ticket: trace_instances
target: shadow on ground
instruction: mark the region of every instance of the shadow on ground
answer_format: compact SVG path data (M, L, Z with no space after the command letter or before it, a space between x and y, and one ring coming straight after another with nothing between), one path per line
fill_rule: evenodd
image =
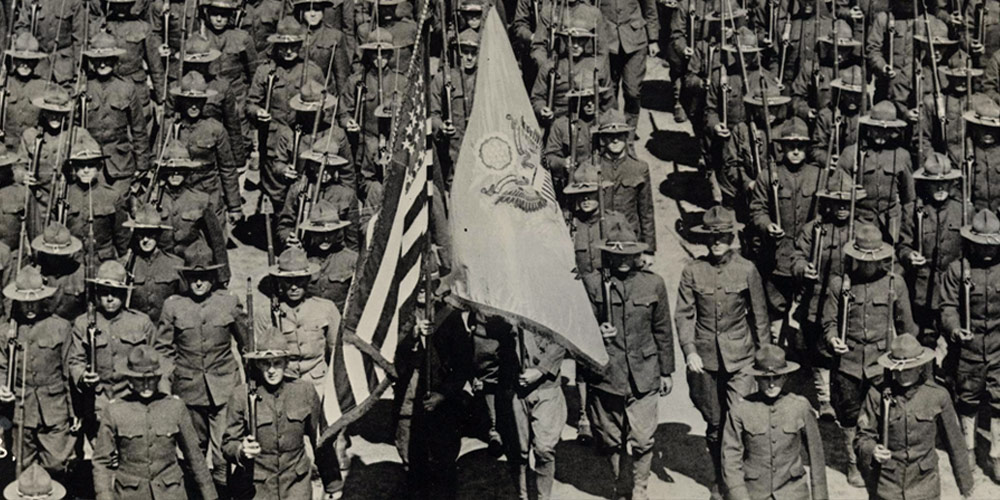
M642 83L640 97L642 108L650 110L670 112L673 110L674 102L672 91L673 87L672 83L666 80L647 80Z
M682 130L675 130L661 129L653 131L645 144L646 149L656 158L665 162L673 162L689 166L697 166L699 151L697 140L687 132Z

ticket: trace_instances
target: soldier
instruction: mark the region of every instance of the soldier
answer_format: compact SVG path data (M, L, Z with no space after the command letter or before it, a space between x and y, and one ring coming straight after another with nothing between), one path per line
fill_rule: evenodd
M344 228L352 224L339 218L337 206L326 200L319 200L311 209L309 216L300 227L305 236L304 247L311 263L319 264L319 272L311 276L307 291L309 295L330 300L336 305L339 310L343 311L354 272L358 262L358 252L345 247Z
M96 438L98 427L95 413L103 410L111 400L123 398L127 393L127 383L122 373L116 370L134 347L147 344L166 356L173 348L164 337L157 335L155 326L146 314L126 308L125 301L128 288L125 268L117 261L105 261L97 270L95 277L88 280L93 288L93 312L82 314L74 319L72 337L67 356L68 374L82 400L77 402L77 408L88 408L80 416L83 420L83 427L86 437L92 440ZM169 394L169 382L162 378L160 389ZM96 354L96 359L91 359L91 353Z
M411 57L418 29L417 23L414 21L413 6L409 0L364 0L364 4L368 5L369 14L363 18L372 20L361 23L357 30L359 35L363 34L367 37L368 33L378 28L386 30L390 33L398 50L395 55L395 67L404 69Z
M21 235L22 215L25 208L25 196L32 196L26 185L16 181L14 167L19 159L4 145L0 150L0 242L6 245L10 249L15 251L21 248L25 241L29 242L37 230L34 223L29 223L36 218L29 216L25 219L25 229L27 234ZM33 199L29 198L29 212L34 210ZM27 239L21 241L22 236Z
M38 123L39 109L32 104L32 98L44 94L48 87L46 80L37 70L42 61L46 60L47 55L39 50L39 42L30 32L24 31L14 35L10 47L4 52L10 61L8 68L8 77L6 81L6 121L3 125L3 139L8 148L15 148L20 140L24 131Z
M926 379L926 371L921 367L934 359L934 351L921 345L911 334L902 334L892 340L889 351L879 357L878 362L887 372L889 379L879 387L870 387L865 397L863 412L858 421L857 440L853 443L857 454L872 473L867 478L868 489L878 498L897 498L906 497L941 498L936 446L940 435L948 453L958 487L963 498L969 498L975 486L969 459L963 443L959 422L949 394L945 389Z
M887 340L894 330L896 334L917 332L912 319L909 297L904 281L885 265L894 251L892 246L884 242L882 232L872 223L858 223L853 239L842 250L852 261L845 275L831 278L822 315L822 323L826 341L835 356L835 368L831 376L832 403L841 427L844 431L848 462L847 478L850 485L860 488L864 486L853 447L859 413L864 397L870 387L879 385L882 381L882 373L876 361L878 356L885 352Z
M603 194L607 209L619 212L628 220L631 229L647 247L641 258L643 268L649 268L653 262L653 255L656 250L656 238L649 167L644 161L637 159L627 146L634 129L628 125L626 117L618 110L610 110L601 116L599 129L594 132L599 149L598 164L601 175Z
M634 128L637 124L640 107L640 88L645 75L646 56L656 57L659 53L659 22L655 2L648 0L641 2L637 0L616 0L601 2L599 6L604 18L612 27L612 32L617 35L608 41L612 88L616 96L620 83L624 100L624 111L629 125Z
M809 401L801 395L787 393L784 389L787 378L800 367L797 363L786 360L784 351L779 346L765 345L758 350L749 373L756 378L757 391L734 405L730 410L723 436L722 451L723 477L728 497L737 500L756 498L797 498L819 500L827 499L825 462L820 431ZM809 459L811 484L807 485L802 460L804 446Z
M456 47L461 59L456 66L441 70L431 81L428 108L437 145L438 157L446 187L450 187L452 178L474 99L479 48L479 34L471 30L465 30L459 34ZM447 94L444 87L451 84L450 90ZM447 117L442 114L447 111L451 113ZM444 71L449 71L448 77L444 76ZM444 102L450 94L450 102Z
M344 33L332 24L337 20L327 19L328 13L332 17L336 9L342 8L347 3L343 0L334 8L332 0L293 0L292 4L296 19L307 29L305 48L308 54L309 59L322 69L331 88L339 91L346 83L352 71L351 63L354 53Z
M948 154L953 162L963 162L966 158L965 129L962 125L962 116L967 109L966 104L969 94L968 83L983 74L981 69L967 67L968 57L964 51L958 50L948 61L948 65L939 71L948 78L940 94L934 94L933 89L927 89L923 97L922 110L919 125L919 140L923 141L918 147L927 154L931 151L938 151ZM944 116L944 122L940 121L939 116Z
M758 178L750 199L750 219L757 233L766 237L765 246L766 250L758 261L758 268L764 277L764 283L771 315L771 333L773 341L783 338L782 331L797 283L792 274L792 259L796 236L811 218L815 205L814 198L821 174L820 169L806 160L806 152L810 139L807 125L801 118L793 117L782 125L778 137L771 139L779 144L781 156L774 170L778 179L771 181L770 170L763 170ZM781 219L775 220L776 213Z
M227 284L231 276L225 238L222 224L217 217L211 196L190 184L189 176L207 167L206 161L191 158L186 147L175 140L165 148L159 169L165 181L160 201L160 211L170 229L164 229L159 241L164 251L177 255L183 254L186 248L200 241L206 243L212 250L216 263L224 265L219 270L220 283Z
M958 351L958 362L956 378L956 408L959 414L968 449L973 461L977 425L976 420L982 404L988 402L991 409L989 463L994 480L1000 480L1000 385L995 382L998 367L994 361L1000 350L993 334L996 329L995 316L999 275L1000 222L994 212L984 209L975 214L970 224L962 227L961 234L966 243L964 257L953 261L942 278L940 304L942 331L949 334Z
M860 71L860 66L864 61L857 52L862 43L853 38L851 26L845 20L839 19L835 20L832 27L826 26L827 19L823 19L816 31L829 31L825 37L816 37L815 40L819 43L818 50L809 56L801 59L799 70L791 82L792 104L795 115L805 120L810 124L814 123L820 110L831 108L830 102L837 103L832 84L836 79L846 79L848 74L856 68ZM802 1L800 5L810 5L810 1Z
M192 172L187 182L211 197L216 217L220 219L227 218L231 225L242 219L242 200L240 194L238 180L238 164L229 141L229 133L218 120L205 116L203 111L207 101L218 93L210 88L201 73L188 72L170 92L174 96L180 116L176 123L175 139L185 144L192 158L199 160L206 167Z
M152 100L158 104L163 103L165 98L164 91L164 63L153 35L151 23L145 18L146 0L142 2L140 10L136 8L138 0L107 0L106 22L104 27L115 39L118 47L124 49L124 53L120 55L114 70L115 74L125 80L133 82L140 107L144 108L144 115L148 121L150 114L150 98L152 92ZM152 85L151 93L147 88L147 78Z
M314 63L303 59L303 44L307 30L292 17L285 17L278 24L277 32L268 37L268 41L273 47L271 58L257 67L251 82L247 102L247 114L258 121L258 126L265 126L272 120L291 125L295 122L294 110L289 106L290 100L307 80L324 81L325 72ZM328 88L334 93L337 88L332 80Z
M46 304L46 308L56 315L71 321L86 310L85 270L77 254L83 247L81 240L71 235L70 231L61 223L53 222L31 242L31 247L36 253L36 262L47 285L57 288L51 300Z
M203 453L199 451L197 434L185 405L177 396L169 396L158 390L161 377L167 373L161 355L148 345L141 345L132 349L117 370L126 378L130 391L127 396L111 401L98 418L100 425L93 453L93 473L96 498L102 500L127 497L131 495L143 498L185 498L185 478L192 483L204 500L217 500Z
M159 326L159 335L174 346L173 363L174 367L172 392L184 401L190 414L202 455L211 447L212 459L212 478L220 495L225 498L227 471L222 453L222 438L226 425L226 405L235 388L240 382L239 364L233 354L232 345L234 339L241 352L248 345L245 312L235 297L227 293L219 284L219 269L223 266L213 262L213 254L205 243L198 241L184 250L184 266L178 268L186 285L186 294L170 296L164 304Z
M687 375L692 400L707 424L706 439L716 479L712 489L713 497L718 497L722 483L721 466L721 435L724 418L735 401L750 394L753 381L748 370L757 347L770 342L767 305L760 275L754 266L734 250L733 244L739 228L732 211L717 205L704 213L703 223L691 230L706 237L709 254L685 266L681 276L675 318L681 347L686 357Z
M221 52L221 56L215 63L212 69L215 74L227 80L240 110L246 108L249 86L258 66L258 55L255 43L251 36L246 30L232 24L238 4L231 0L208 0L200 3L203 27L202 31L212 45ZM246 128L245 133L249 132L249 123L244 119Z
M98 262L117 258L117 248L123 247L127 238L121 224L126 220L125 203L120 185L116 187L109 158L102 152L102 148L85 129L79 129L72 143L67 169L71 171L73 177L65 192L65 223L73 235L91 245Z
M84 53L87 62L86 91L86 107L83 116L83 125L108 155L107 173L111 187L121 194L131 185L133 177L149 169L149 142L147 132L146 116L143 111L143 101L140 95L145 88L139 87L132 81L116 76L114 72L120 57L126 54L126 50L119 47L114 37L103 31L92 37Z
M30 32L38 39L40 51L54 56L38 65L38 70L47 80L62 84L70 82L75 76L79 51L85 44L85 39L87 10L82 0L67 0L66 2L38 1L17 10L17 17L13 24L14 32Z
M284 2L280 0L248 0L243 6L243 14L239 28L246 28L254 42L257 54L268 53L271 49L271 42L267 39L276 32L279 20L284 14Z
M131 230L128 251L123 253L132 257L129 272L134 289L131 295L131 308L147 314L154 323L158 323L164 302L169 296L181 293L180 275L177 269L183 265L183 259L163 249L160 242L166 230L172 230L171 226L164 224L162 216L154 204L145 204L137 209L134 217L124 223L123 228Z
M648 499L646 490L651 468L659 397L669 394L673 388L672 375L674 370L673 339L667 293L662 278L641 268L640 257L647 248L625 224L608 228L603 245L598 245L606 274L590 273L584 277L584 283L595 311L601 320L601 331L609 356L608 369L602 374L587 371L588 391L588 412L598 449L609 458L615 484L616 498L630 495L635 499Z
M15 171L15 178L32 188L38 208L38 212L44 214L44 210L50 207L50 192L53 176L58 175L58 167L64 163L64 157L70 136L68 120L73 103L68 93L60 87L53 87L47 92L32 98L32 104L39 109L38 122L35 126L25 129L21 136L16 155L19 161L19 166ZM36 155L38 156L37 171L30 172ZM36 139L41 139L40 145L36 144Z
M553 177L553 183L557 189L564 187L572 178L583 162L589 162L592 158L593 138L596 131L597 104L594 98L593 73L579 72L574 77L573 89L567 92L569 114L554 120L545 139L545 145L542 153L548 169Z
M814 0L789 1L784 7L781 2L769 9L765 9L773 18L770 38L772 43L771 50L773 59L771 67L780 74L782 87L790 85L805 71L810 79L814 77L813 69L818 69L819 51L832 48L824 45L822 40L832 40L830 34L835 31L837 22L831 17L827 17L828 7L819 7L820 3ZM827 55L840 58L839 51L830 50ZM846 55L853 54L853 48Z
M576 271L578 275L585 276L603 268L601 255L597 248L604 242L603 233L616 226L627 226L628 222L622 214L609 208L600 211L598 195L600 176L597 168L591 162L584 162L574 172L572 182L562 190L569 200L572 217L570 224L570 232L573 237L576 259Z
M849 173L858 168L857 181L869 195L856 207L859 219L876 223L888 241L898 241L899 228L903 207L915 199L910 152L901 146L906 122L897 118L896 108L890 101L882 101L875 105L868 114L859 119L865 146L860 153L860 164L856 152L857 144L846 146L838 160L838 167Z
M62 500L66 494L66 488L57 481L53 480L47 471L36 463L24 469L20 477L6 486L3 491L5 500Z
M150 26L150 43L156 48L161 58L176 57L181 51L181 43L185 36L193 36L196 29L195 23L199 14L197 6L197 0L153 0L148 2L146 10L147 19ZM165 76L177 79L176 69L172 69L170 74Z
M235 466L229 484L235 498L252 499L286 498L309 499L314 496L309 471L312 464L304 440L308 436L317 463L327 494L324 498L331 499L338 498L339 477L330 477L338 472L336 464L328 464L330 452L316 444L326 425L319 397L309 382L288 376L287 370L289 353L285 339L277 332L268 330L255 342L256 349L243 355L249 366L248 377L256 389L249 389L245 383L235 387L227 403L226 424L223 440L223 451L228 462ZM254 398L255 420L248 420L248 393Z
M876 87L875 98L877 102L888 100L895 106L898 113L904 115L916 104L913 87L914 73L918 68L914 66L920 63L914 55L915 48L914 35L923 31L923 19L918 17L915 7L917 2L891 2L886 10L876 12L865 21L868 33L865 41L865 54L868 64L875 76Z
M997 140L1000 135L1000 106L986 95L976 94L971 97L971 109L962 115L968 126L968 134L971 138L973 160L969 182L972 200L977 210L988 209L995 211L1000 207L1000 194L996 182L990 182L1000 174L1000 151Z
M9 415L11 406L17 399L23 410L14 413L14 442L20 440L23 447L22 456L17 457L23 467L37 463L58 479L65 476L74 458L74 440L71 431L74 416L70 398L70 386L67 362L68 352L72 336L70 322L52 314L43 301L55 294L57 288L45 284L38 268L27 266L18 271L15 281L4 288L3 295L12 302L11 325L5 335L16 342L3 342L0 363L0 376L6 380L13 380L14 386L0 385L0 402L5 407L4 412ZM15 366L9 364L10 348L18 349ZM12 378L6 378L9 370L16 370Z
M833 96L827 106L819 110L814 123L814 141L810 150L810 156L816 164L822 168L833 168L847 146L855 144L859 137L860 119L867 95L863 93L864 74L860 66L852 66L842 71L840 77L833 80L830 85Z

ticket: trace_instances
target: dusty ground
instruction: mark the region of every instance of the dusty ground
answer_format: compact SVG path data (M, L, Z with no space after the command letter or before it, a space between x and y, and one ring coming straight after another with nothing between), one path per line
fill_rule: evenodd
M654 269L663 276L673 297L682 267L703 249L682 239L683 227L697 224L710 199L702 176L692 168L694 151L689 124L676 125L668 112L669 86L666 69L651 61L644 93L644 110L640 119L636 149L639 157L649 163L653 182L658 232L658 249ZM660 423L656 436L650 497L656 499L708 499L712 477L709 457L704 447L704 423L691 403L683 371L674 374L674 392L660 400ZM387 400L351 428L352 473L346 484L345 498L377 499L406 498L402 487L403 472L392 441L391 415ZM557 452L557 471L553 497L560 499L608 498L611 494L609 468L591 449L577 444L575 426L579 405L575 387L565 387L571 410ZM510 498L513 493L504 465L488 455L481 439L464 438L460 460L460 498L480 500ZM835 424L822 423L827 462L826 472L832 499L865 499L864 491L848 486L844 475L845 459L841 433ZM239 241L231 254L234 272L231 287L234 293L245 294L247 272L256 280L265 273L266 254ZM943 499L960 498L945 454L939 450ZM977 468L975 499L1000 499L1000 488ZM986 464L987 438L981 430L979 460L981 466ZM243 230L263 229L260 220L252 220ZM805 380L796 380L795 390L809 386ZM257 308L264 307L263 297L257 294ZM682 357L678 347L676 357L680 370ZM254 202L255 192L249 192L250 201ZM470 428L468 436L477 434Z

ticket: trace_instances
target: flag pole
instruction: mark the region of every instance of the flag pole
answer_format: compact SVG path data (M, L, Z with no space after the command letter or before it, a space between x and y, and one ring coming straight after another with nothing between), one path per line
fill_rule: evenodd
M433 333L435 320L434 316L435 302L433 290L432 261L433 255L433 243L431 235L431 229L433 222L433 212L432 208L434 192L433 175L428 171L425 178L427 221L427 225L422 259L424 279L424 315L429 324L424 341L424 354L425 386L429 394L433 390L432 361L432 352L431 341ZM429 44L422 51L422 68L425 82L423 95L425 110L430 101L429 96L431 86L426 79L430 77ZM424 41L430 40L430 23L424 23L421 28L427 31ZM426 140L427 124L427 119L425 115L422 131ZM421 153L422 155L431 154L426 148ZM446 43L442 50L446 53L448 48ZM449 71L449 67L442 67L443 72ZM417 161L426 161L428 158L422 157ZM437 0L443 6L445 0ZM416 47L417 51L421 47Z

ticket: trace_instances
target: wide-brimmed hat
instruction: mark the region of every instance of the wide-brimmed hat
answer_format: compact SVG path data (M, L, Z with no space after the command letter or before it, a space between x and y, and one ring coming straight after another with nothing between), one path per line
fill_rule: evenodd
M938 152L934 152L929 155L920 169L913 173L914 180L921 181L949 181L961 178L963 173L959 170L953 168L951 160L947 155Z
M267 42L273 44L279 44L302 43L306 35L306 28L301 25L294 17L286 16L279 21L277 25L276 32L267 37Z
M617 224L607 230L607 235L603 244L596 245L598 249L604 252L622 255L636 255L647 251L649 247L646 243L639 241L634 231L627 227L621 224Z
M179 85L172 86L170 90L171 95L178 97L205 99L216 96L219 92L214 89L210 89L203 75L196 71L190 71L184 75Z
M162 154L162 159L157 160L160 169L165 171L174 170L195 170L203 168L210 163L203 159L195 159L191 157L189 150L185 144L180 141L175 139L166 146Z
M838 47L851 48L859 47L863 44L854 38L852 28L848 22L842 19L837 19L834 24L834 29L830 31L827 35L819 38L818 41L824 43L832 45L836 44Z
M786 355L784 350L780 347L770 344L765 344L759 348L755 354L753 365L748 370L751 375L756 376L776 376L783 375L797 371L801 365L797 363L786 360Z
M8 299L20 302L33 302L46 299L54 295L58 291L56 287L46 285L39 268L34 266L26 266L18 271L15 280L7 285L3 290L3 295Z
M753 89L750 94L744 97L744 102L753 106L762 107L765 99L768 106L782 106L788 104L792 98L787 96L781 95L780 91L776 86L766 82L763 88L759 87Z
M878 363L882 366L892 371L900 371L921 366L929 362L934 359L934 350L923 346L912 334L905 333L897 336L892 340L889 350L878 358Z
M462 0L457 7L460 12L482 12L484 9L483 0Z
M337 98L329 92L325 90L322 84L310 78L302 87L299 92L289 100L289 107L296 111L305 112L316 112L321 109L325 110L334 106L337 102Z
M376 28L368 33L364 43L359 46L363 50L375 51L380 49L384 51L391 51L397 48L394 42L392 33L383 28Z
M728 8L727 6L722 12L714 11L708 13L705 17L706 20L710 22L718 22L723 19L727 23L729 23L731 19L735 21L746 16L747 12L744 8L736 7Z
M702 224L692 227L691 232L698 234L725 234L729 233L734 234L742 228L742 224L737 223L735 215L732 211L720 205L716 205L707 210L703 215L703 220Z
M594 71L577 71L573 76L571 88L565 94L568 99L575 98L592 97L594 94ZM610 88L606 86L599 86L598 91L600 93L606 92Z
M116 39L109 33L102 31L92 37L89 42L88 47L83 51L83 55L89 58L101 58L120 57L126 53L125 49L119 47Z
M865 83L862 71L859 66L852 66L841 70L839 77L832 80L831 87L844 91L856 93L861 93L864 88Z
M25 469L17 479L6 486L3 492L5 500L60 500L66 496L66 488L58 482L52 479L49 473L36 462Z
M377 3L380 7L397 6L403 3L406 0L366 0L366 2L371 3Z
M136 210L134 217L123 223L123 227L133 229L160 230L173 229L170 225L164 224L161 214L154 204L150 203L145 203Z
M595 30L602 17L601 11L595 7L585 4L581 4L571 10L570 17L558 35L577 38L592 38L596 36Z
M85 128L81 127L75 127L74 135L69 158L70 162L88 162L100 159L105 158L109 155L104 154L101 146Z
M916 23L916 28L913 39L921 43L927 44L927 26L929 26L931 37L935 48L939 48L943 46L950 46L959 42L949 37L949 28L945 22L934 16L926 16L925 21Z
M596 129L592 129L592 134L616 134L627 133L632 132L633 128L629 123L623 112L616 109L610 109L600 114L599 125Z
M308 149L299 154L299 158L318 164L324 164L328 167L338 167L348 164L349 160L339 154L339 144L337 140L328 133L322 137L318 138L315 143Z
M9 167L13 165L18 162L17 156L10 151L4 143L0 143L0 168Z
M758 52L762 49L758 46L758 40L756 34L751 30L744 26L737 28L736 37L738 41L739 47L744 54ZM736 53L737 49L736 45L727 42L723 44L723 49L728 52Z
M856 228L854 238L848 242L843 251L847 255L859 261L866 261L871 262L878 261L889 258L893 252L893 247L884 241L882 233L878 227L870 223L859 223Z
M570 195L592 193L596 193L600 182L600 172L598 168L589 161L584 161L573 172L572 182L567 185L563 190L564 194ZM612 184L607 181L600 184L606 187Z
M1000 106L988 96L984 94L975 94L970 97L971 100L970 105L971 109L963 114L963 118L970 123L982 126L993 127L1000 127Z
M184 63L210 63L221 57L221 51L215 48L207 38L199 33L195 33L187 41L183 55L184 59ZM177 59L181 57L181 53L177 53Z
M225 265L215 262L215 255L203 239L199 239L184 249L183 256L184 264L176 268L181 272L205 272L216 271Z
M52 222L45 229L42 234L34 238L31 245L34 250L50 255L65 256L73 255L82 249L82 244L81 240L72 235L66 226L58 222Z
M259 360L283 358L292 355L288 348L288 342L277 328L265 327L256 333L254 350L244 354L244 358L250 360ZM264 324L267 322L254 322L258 324Z
M130 287L127 281L127 272L124 266L120 262L113 260L109 260L102 263L98 269L95 277L87 280L89 282L104 287L126 289Z
M827 180L826 186L817 191L816 196L822 199L841 201L850 201L852 194L852 187L855 193L856 201L866 198L866 192L861 186L853 184L852 178L843 169L838 167L830 171Z
M459 35L456 42L460 46L473 46L478 47L480 44L480 35L477 31L470 29L464 29Z
M812 138L810 137L808 125L800 118L796 116L786 121L781 125L777 138L772 139L777 142L812 142Z
M292 4L293 8L300 8L311 7L315 10L324 10L325 8L333 5L333 0L292 0Z
M14 59L31 60L39 60L47 58L47 54L41 51L38 40L29 32L23 30L14 37L11 48L5 51L6 55Z
M60 87L55 87L42 95L35 97L31 100L32 105L43 110L59 113L69 113L73 105L72 99L66 91Z
M310 211L309 217L304 221L301 227L303 231L319 233L326 233L339 230L350 225L350 221L340 220L339 211L333 203L327 200L320 200L314 205Z
M971 223L962 227L960 232L961 236L973 243L993 246L1000 245L1000 220L994 212L987 209L983 209L976 213L972 219Z
M161 355L153 348L145 344L141 344L131 349L126 357L117 359L115 371L125 377L136 378L146 378L157 377L163 375L165 368L161 362Z
M289 247L278 256L277 263L269 268L269 274L278 278L295 278L311 276L319 271L319 265L309 261L305 251L297 247Z
M203 8L207 8L210 7L219 9L232 10L239 8L239 4L232 0L201 0L199 5Z
M860 117L859 123L870 127L889 128L902 128L906 126L906 122L898 118L896 106L891 102L886 100L878 103L873 106L869 113Z
M965 79L969 76L974 78L980 76L984 73L983 69L972 67L967 53L963 50L959 49L948 59L948 66L940 70L948 77Z

